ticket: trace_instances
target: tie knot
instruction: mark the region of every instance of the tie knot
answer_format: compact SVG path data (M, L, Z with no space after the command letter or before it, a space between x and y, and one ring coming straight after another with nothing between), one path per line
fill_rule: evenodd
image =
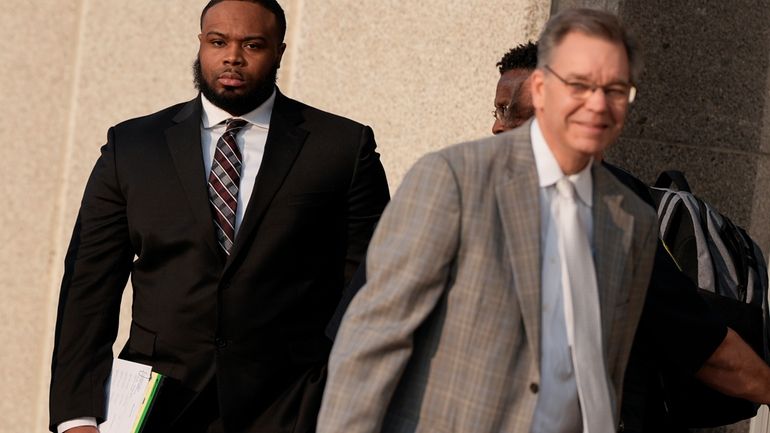
M235 134L242 128L246 125L247 121L240 119L235 118L231 118L226 120L226 133Z
M556 186L558 193L563 197L571 200L575 200L576 193L574 185L567 177L563 177L557 181Z

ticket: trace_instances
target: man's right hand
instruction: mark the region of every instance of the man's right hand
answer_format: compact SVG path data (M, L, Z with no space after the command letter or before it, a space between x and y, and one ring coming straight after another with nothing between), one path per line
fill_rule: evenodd
M99 433L99 432L98 428L91 426L78 426L80 427L75 427L67 430L63 433Z

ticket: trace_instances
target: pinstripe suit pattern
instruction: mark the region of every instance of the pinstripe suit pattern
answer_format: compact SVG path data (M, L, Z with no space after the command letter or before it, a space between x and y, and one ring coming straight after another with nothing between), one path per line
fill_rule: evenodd
M329 376L319 421L319 432L529 432L539 384L541 247L538 181L527 124L509 133L445 149L422 158L406 177L379 224L368 253L367 283L353 300L345 316L331 355ZM614 394L620 396L623 375L649 278L655 247L655 217L653 211L599 165L594 165L594 243L600 299L606 363Z

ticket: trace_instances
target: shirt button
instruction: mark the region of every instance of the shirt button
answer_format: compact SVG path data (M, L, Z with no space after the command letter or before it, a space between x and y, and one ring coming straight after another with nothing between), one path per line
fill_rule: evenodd
M530 391L535 394L538 393L539 389L539 385L536 383L534 382L530 384Z

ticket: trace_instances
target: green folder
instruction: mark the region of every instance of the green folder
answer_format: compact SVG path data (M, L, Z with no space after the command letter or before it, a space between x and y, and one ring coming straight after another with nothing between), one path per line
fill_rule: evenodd
M159 389L162 384L164 377L162 374L156 372L152 372L147 387L143 401L139 409L136 421L132 429L132 433L141 433L148 415L154 402Z

